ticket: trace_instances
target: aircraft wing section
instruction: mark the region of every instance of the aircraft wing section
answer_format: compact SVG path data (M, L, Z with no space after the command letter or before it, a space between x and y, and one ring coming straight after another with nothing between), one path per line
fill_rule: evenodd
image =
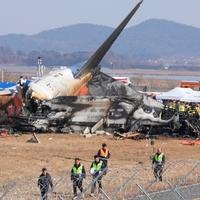
M143 0L137 4L129 14L121 23L107 39L91 57L83 66L79 72L75 75L75 78L80 78L84 75L90 72L95 71L95 69L99 64L103 58L114 42L118 37L122 31L125 27L136 12L140 6L142 4Z

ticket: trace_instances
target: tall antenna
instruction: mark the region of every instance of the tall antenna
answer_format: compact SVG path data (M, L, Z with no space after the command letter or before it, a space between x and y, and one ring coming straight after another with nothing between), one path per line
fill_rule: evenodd
M112 77L114 77L114 65L112 61L110 63L112 71Z
M1 69L1 81L4 82L4 69Z
M38 57L38 75L40 78L43 74L42 69L42 57Z

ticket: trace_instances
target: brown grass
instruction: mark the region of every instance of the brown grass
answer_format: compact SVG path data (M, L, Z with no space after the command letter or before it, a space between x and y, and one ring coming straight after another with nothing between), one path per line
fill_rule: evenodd
M37 177L42 167L47 167L52 174L58 175L64 171L69 171L74 161L72 160L76 157L79 157L84 160L83 162L88 170L94 155L100 147L103 142L107 143L112 155L110 161L110 167L115 168L120 167L129 168L141 163L150 165L149 157L152 155L152 147L148 140L137 141L131 140L115 140L111 137L106 137L96 136L87 139L77 135L44 134L38 136L42 144L29 143L26 141L32 137L31 135L25 135L18 137L13 136L5 138L0 138L0 155L1 159L0 166L0 183L6 180L12 180L20 178ZM181 145L179 140L173 139L163 138L156 141L156 146L161 146L166 155L168 161L192 159L200 160L199 146L185 146Z

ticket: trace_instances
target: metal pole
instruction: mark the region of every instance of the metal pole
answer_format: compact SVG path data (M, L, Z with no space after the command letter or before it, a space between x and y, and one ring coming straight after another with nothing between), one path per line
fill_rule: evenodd
M92 181L87 187L87 189L86 187L82 193L83 194L85 194L92 186L99 178L100 176L104 176L102 175L106 172L107 168L108 167L104 168L100 174L94 179ZM77 200L80 200L81 198L81 194L80 192L77 196Z
M101 193L107 198L105 199L111 200L107 194L106 194L104 190L100 188Z
M112 62L112 75L114 78L114 66Z
M182 180L188 177L194 170L195 169L200 165L200 162L197 162L188 173L184 176Z
M42 57L38 57L38 75L39 77L42 76Z
M185 199L176 189L178 188L175 187L174 189L171 183L167 180L166 182L168 183L171 188L171 191L174 191L182 200L186 200Z
M146 191L138 184L136 184L138 187L145 195L149 200L153 200L152 199Z
M4 71L5 70L1 69L1 81L4 82Z
M137 175L141 170L136 169L136 170L133 175L128 178L122 185L122 187L121 185L119 189L118 187L115 193L116 195L120 192L123 190L121 189L123 189L131 182L129 181L133 181L135 179L133 178L137 176Z

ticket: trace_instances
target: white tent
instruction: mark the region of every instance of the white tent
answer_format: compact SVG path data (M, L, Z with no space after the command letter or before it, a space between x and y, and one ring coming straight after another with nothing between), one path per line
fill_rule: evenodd
M179 100L185 96L188 95L192 94L194 91L192 89L188 88L183 88L177 87L167 92L163 92L162 94L156 96L156 99L159 100Z
M12 93L10 90L6 89L2 90L0 88L0 96L9 95L13 94Z
M188 102L200 103L200 91L195 91L191 94L189 94L185 95L182 99L181 97L181 101Z

